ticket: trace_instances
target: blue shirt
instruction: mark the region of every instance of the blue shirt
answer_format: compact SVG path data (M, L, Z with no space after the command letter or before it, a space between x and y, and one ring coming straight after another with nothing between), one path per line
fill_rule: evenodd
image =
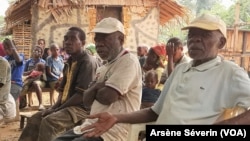
M142 91L142 102L150 102L155 103L160 95L161 91L158 89L153 89L146 87L144 87Z
M51 74L54 76L47 75L47 81L54 81L58 80L63 70L64 64L64 60L62 58L58 56L57 58L52 58L52 56L49 56L46 61L46 67L49 67L51 71Z
M40 62L45 64L46 63L44 59L41 58L37 61L36 61L32 58L31 58L27 60L25 64L24 71L24 72L29 71L35 68L35 65Z
M24 61L24 54L19 54L19 58L20 57L22 61L19 63L16 62L14 58L14 57L6 55L5 57L6 61L7 59L11 67L11 79L12 83L14 83L22 87L23 83L22 81L22 77L24 69L25 62Z

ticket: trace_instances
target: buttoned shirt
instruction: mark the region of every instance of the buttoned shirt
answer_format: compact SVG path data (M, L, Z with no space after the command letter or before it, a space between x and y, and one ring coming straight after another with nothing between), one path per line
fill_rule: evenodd
M230 61L224 60L220 57L214 59L195 67L192 67L193 61L186 63L178 65L172 73L169 78L164 85L163 90L158 100L152 108L153 111L159 115L159 116L156 122L158 124L211 124L215 122L217 118L221 115L224 110L228 108L232 108L236 106L247 108L250 106L250 80L245 70L236 64Z

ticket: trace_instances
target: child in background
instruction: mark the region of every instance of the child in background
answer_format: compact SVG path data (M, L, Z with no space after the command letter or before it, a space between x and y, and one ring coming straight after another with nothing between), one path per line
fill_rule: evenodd
M155 70L158 75L158 80L160 81L161 76L164 71L165 66L167 63L166 50L165 45L160 44L155 46L154 46L149 49L146 60L143 66L143 69L144 71ZM157 83L156 88L162 90L163 88L163 84L159 84L161 83L159 81L158 84Z
M146 60L149 47L148 45L144 44L140 45L138 45L137 50L137 54L138 58L141 68L143 67L144 64ZM142 68L142 70L142 79L143 83L144 83L145 77L145 70L144 72ZM145 84L142 85L144 86Z
M154 104L160 95L161 91L162 90L156 89L156 85L158 84L158 74L153 70L149 70L151 71L147 71L145 75L145 86L143 88L142 92L141 109L145 108L150 107Z
M39 80L41 76L42 76L45 71L45 64L43 63L37 63L35 67L36 68L32 70L25 74L26 76L24 80L24 83L23 88L21 92L21 96L27 95L26 94L27 92L30 87L35 80Z
M63 58L64 62L66 62L70 56L67 54L64 48L61 48L60 51L60 57Z
M141 66L142 68L144 64L147 57L147 53L148 53L149 46L145 44L141 45L140 44L137 48L137 55Z
M145 80L144 84L145 84L142 91L142 97L140 110L141 109L147 108L153 106L153 105L157 100L160 95L161 91L162 90L156 89L156 85L158 84L158 75L156 71L154 70L150 70L146 72L145 76ZM144 131L140 131L138 140L140 141L144 140L146 136L146 132Z
M48 58L47 56L46 65L46 67L47 83L51 89L50 90L50 103L52 106L55 102L54 97L55 89L56 91L55 86L58 87L59 84L62 79L62 73L64 65L64 61L62 57L60 55L60 48L58 44L54 43L50 44L50 50L51 54Z

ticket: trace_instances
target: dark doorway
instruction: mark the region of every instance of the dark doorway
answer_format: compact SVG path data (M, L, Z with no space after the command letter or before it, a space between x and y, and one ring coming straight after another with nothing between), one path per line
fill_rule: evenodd
M97 14L96 19L97 17L96 21L97 23L104 18L111 17L115 18L121 21L122 23L122 17L121 19L122 15L121 17L122 13L121 15L122 11L122 7L97 7Z

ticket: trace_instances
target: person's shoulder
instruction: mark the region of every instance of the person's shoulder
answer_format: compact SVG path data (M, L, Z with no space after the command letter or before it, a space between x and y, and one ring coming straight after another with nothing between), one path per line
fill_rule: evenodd
M83 52L79 55L78 62L79 63L83 66L87 65L98 66L95 64L98 64L98 61L94 56L90 55L84 51L85 52Z
M86 61L90 59L95 58L89 54L85 51L82 51L78 56L77 60L80 61Z
M5 58L1 57L0 58L0 62L1 70L6 69L10 69L10 64L9 63ZM1 76L5 75L7 74L1 73L2 75ZM8 73L10 73L9 71Z
M6 56L0 56L3 57L3 58L9 60L7 59L11 57L8 55L4 55Z
M161 93L161 90L159 89L154 89L157 93Z
M61 55L59 56L58 57L60 61L60 62L64 62L64 60L62 56Z
M43 59L41 58L40 58L40 62L45 63L47 62Z
M229 60L221 59L221 63L220 64L224 66L222 67L235 68L240 68L240 66L233 60Z
M25 60L25 55L22 53L17 54L20 56L22 60Z
M45 61L48 65L49 64L53 62L53 57L52 56L48 56Z
M8 63L8 60L5 58L0 56L0 59L1 63Z
M187 71L192 65L192 60L188 62L179 63L181 64L176 65L173 72L181 71L184 72L182 71Z
M137 55L134 54L128 51L124 53L125 54L121 56L121 60L123 61L127 60L125 61L128 62L134 63L137 62L139 65L139 60L137 56Z
M243 68L233 61L231 60L222 60L221 65L221 67L225 69L226 70L228 71L226 72L234 72L240 70L241 71L245 71L244 68Z
M182 61L183 63L188 62L189 62L193 59L191 58L185 54L184 55Z
M236 64L234 60L231 60L221 59L221 62L226 65L238 66L238 64Z
M82 57L83 55L82 59L84 59L81 61L85 61L91 63L96 63L98 61L95 56L93 56L85 52L86 53L82 53Z
M32 62L33 60L33 58L29 58L24 62L27 64Z
M49 56L47 56L46 60L49 59L53 59L53 56L51 55ZM44 60L46 59L41 58Z
M17 55L24 57L26 56L22 53L20 53Z

